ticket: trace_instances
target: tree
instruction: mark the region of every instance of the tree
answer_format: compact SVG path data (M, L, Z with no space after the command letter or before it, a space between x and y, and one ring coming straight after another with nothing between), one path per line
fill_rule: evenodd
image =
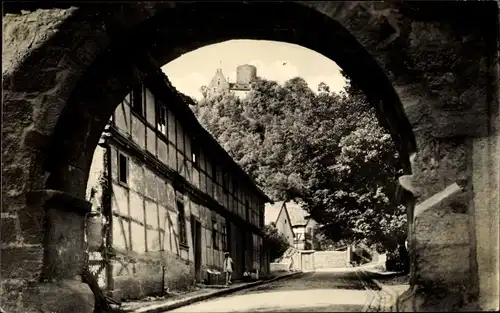
M322 168L316 169L316 178L308 188L309 196L303 198L303 201L313 217L323 225L322 229L329 239L348 239L353 243L360 241L369 245L382 246L388 249L395 249L397 241L406 234L406 215L405 208L399 205L396 198L397 178L402 172L398 154L387 131L380 126L375 118L375 112L369 105L365 97L355 85L349 85L337 107L345 112L339 112L336 125L337 140L324 151L323 159L328 160ZM324 98L328 102L329 94L320 94L318 98Z
M280 258L287 250L290 247L287 239L276 227L275 223L270 223L272 224L264 226L264 233L265 235L263 239L263 244L264 248L270 252L270 258L271 262L278 258Z
M325 238L335 242L354 243L359 241L388 249L396 249L397 241L406 235L406 212L395 197L398 177L401 173L399 157L388 132L378 124L374 111L359 88L351 82L341 94L333 93L325 83L318 85L318 93L314 93L302 78L296 77L281 85L258 77L253 83L251 90L244 99L240 99L230 93L202 99L193 110L202 124L272 199L285 201L297 200L320 225L319 231Z
M326 94L330 93L330 88L326 83L322 82L318 85L318 93L326 93Z
M200 87L200 93L202 94L203 98L207 98L208 96L208 87L205 85L204 85Z

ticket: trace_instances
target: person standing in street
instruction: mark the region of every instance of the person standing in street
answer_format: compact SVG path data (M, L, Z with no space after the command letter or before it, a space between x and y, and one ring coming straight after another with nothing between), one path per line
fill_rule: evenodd
M231 277L233 270L233 261L231 257L230 256L229 252L225 252L225 256L223 264L223 269L226 275L226 286L232 283L231 281Z

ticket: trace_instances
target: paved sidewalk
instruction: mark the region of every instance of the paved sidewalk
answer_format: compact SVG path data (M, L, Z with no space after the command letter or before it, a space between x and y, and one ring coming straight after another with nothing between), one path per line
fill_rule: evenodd
M297 275L302 272L276 272L271 279L255 281L247 283L241 282L235 283L227 287L219 286L216 288L207 287L172 298L152 301L142 300L126 302L123 302L120 308L126 312L135 313L157 313L171 310L197 302L203 301L215 297L221 296L245 289L275 281L280 279Z
M401 273L395 272L384 272L378 271L371 269L360 269L360 276L364 277L370 280L376 287L366 284L365 288L373 294L373 298L367 306L365 311L370 312L396 312L397 310L396 303L399 296L407 290L409 289L409 284L386 285L373 278L370 274L375 274L380 277L389 276L387 277L394 276Z

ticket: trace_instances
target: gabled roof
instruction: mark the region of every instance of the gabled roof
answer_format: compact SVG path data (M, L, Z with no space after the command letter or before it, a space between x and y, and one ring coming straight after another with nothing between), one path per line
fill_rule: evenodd
M215 74L211 80L209 84L209 88L212 88L216 86L227 85L228 85L228 83L222 72L222 69L217 69L216 73Z
M268 225L274 222L275 223L276 222L278 217L281 210L281 208L282 202L278 203L278 202L273 204L267 203L265 205L265 211L264 213L265 225Z
M295 202L291 201L292 202L286 202L285 207L286 205L286 211L290 219L291 226L306 226L309 220L309 215L305 210L300 207L300 205ZM279 201L274 203L273 205L269 204L266 204L265 209L265 224L269 224L276 221L281 211L283 205L283 201Z
M300 205L295 202L291 201L286 203L287 210L290 217L292 227L297 226L306 226L309 219L309 214L303 209L302 209Z

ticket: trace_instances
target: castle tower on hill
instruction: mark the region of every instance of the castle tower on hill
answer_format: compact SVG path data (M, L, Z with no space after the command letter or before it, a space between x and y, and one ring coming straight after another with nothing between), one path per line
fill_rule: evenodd
M215 74L211 80L209 85L208 86L210 94L226 91L230 89L230 85L228 81L224 76L222 72L222 69L217 69L216 73Z
M257 71L256 67L252 65L245 64L237 67L237 75L236 82L234 83L229 82L229 78L226 79L222 73L222 69L218 69L208 85L208 95L215 95L220 93L232 91L239 96L245 96L250 90L252 83L256 77Z

